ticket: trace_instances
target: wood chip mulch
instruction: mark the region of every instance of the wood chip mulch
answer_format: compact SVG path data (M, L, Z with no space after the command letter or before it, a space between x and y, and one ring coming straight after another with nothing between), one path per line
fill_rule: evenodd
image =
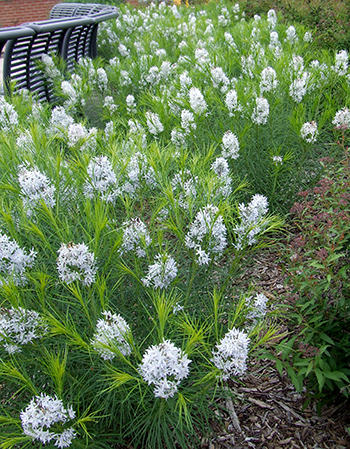
M329 404L322 407L320 415L317 411L315 402L311 402L305 407L307 396L297 392L286 374L280 375L276 369L272 360L258 360L247 369L249 374L244 376L241 383L230 381L228 385L235 400L222 399L220 412L225 421L225 428L216 429L216 437L209 440L203 440L201 447L211 449L236 449L245 448L268 449L346 449L350 448L350 436L347 428L350 428L350 401L344 400L337 404ZM282 294L287 292L288 288L282 268L279 264L279 255L268 251L262 251L252 265L238 283L249 286L253 280L258 291L268 295L271 300L275 299L277 304Z

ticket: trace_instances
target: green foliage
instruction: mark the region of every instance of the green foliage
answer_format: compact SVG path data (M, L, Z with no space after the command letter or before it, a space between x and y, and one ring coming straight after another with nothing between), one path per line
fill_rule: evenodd
M293 219L292 237L286 249L286 268L290 276L289 281L295 289L289 298L289 312L295 335L292 339L285 339L276 350L281 351L283 364L278 364L279 369L285 366L295 385L300 391L306 378L309 389L325 399L330 391L349 396L350 374L350 345L349 322L350 317L349 246L350 212L348 149L341 145L346 152L346 159L339 163L335 163L328 159L322 162L324 169L323 177L315 187L300 193L302 200L294 205L291 212Z
M270 9L274 9L281 14L283 21L301 24L313 31L315 37L318 45L322 48L326 48L340 50L344 48L350 50L350 31L349 33L350 4L348 1L338 0L311 0L307 1L291 0L237 0L246 14L248 18L252 18L255 14L266 14Z

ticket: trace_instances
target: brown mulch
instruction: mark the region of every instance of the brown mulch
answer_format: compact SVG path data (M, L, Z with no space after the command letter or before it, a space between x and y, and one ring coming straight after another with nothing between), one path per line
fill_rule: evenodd
M243 378L241 383L231 381L228 386L235 398L234 402L226 399L220 401L222 407L220 413L225 420L225 428L216 429L217 436L210 440L204 440L202 446L209 449L237 449L241 448L274 449L345 449L350 448L350 436L347 430L350 425L350 401L343 401L337 404L329 404L322 407L320 415L317 411L315 402L311 402L305 407L307 397L305 393L301 394L296 391L288 376L279 374L271 360L259 360L249 367L248 374ZM255 259L252 265L240 280L238 287L248 287L253 280L256 286L256 290L265 294L277 304L281 303L281 295L287 292L288 288L285 284L285 278L282 268L279 264L279 255L270 251L262 251Z

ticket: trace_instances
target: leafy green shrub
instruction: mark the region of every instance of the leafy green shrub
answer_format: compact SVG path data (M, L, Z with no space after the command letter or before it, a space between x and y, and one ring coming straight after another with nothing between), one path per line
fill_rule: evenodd
M350 4L341 0L311 0L306 2L297 0L237 0L250 19L256 14L267 13L269 9L273 8L281 14L284 21L301 24L313 31L314 36L321 47L339 50L344 49L350 49Z
M294 337L284 340L276 350L281 352L282 362L277 363L279 368L286 367L296 387L301 390L304 379L308 379L308 386L311 390L324 397L329 391L342 393L349 397L350 373L350 334L349 330L350 312L350 284L349 280L350 268L349 238L350 224L350 201L349 152L345 144L348 139L350 116L349 110L344 109L335 116L341 119L333 122L337 126L335 133L342 136L338 144L345 152L345 159L340 163L328 158L321 160L324 170L324 175L314 188L298 193L302 200L294 205L291 211L293 220L291 230L291 235L287 250L286 268L290 276L289 281L294 288L289 300Z

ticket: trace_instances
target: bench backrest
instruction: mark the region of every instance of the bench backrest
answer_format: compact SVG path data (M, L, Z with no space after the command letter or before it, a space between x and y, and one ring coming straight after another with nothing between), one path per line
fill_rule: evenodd
M9 84L12 79L16 81L15 91L25 88L36 94L39 100L53 101L52 87L46 81L43 73L37 68L37 64L44 54L61 56L66 62L68 70L72 70L76 62L82 57L96 57L96 40L98 24L102 21L118 17L118 10L114 9L87 16L49 20L24 24L18 27L0 29L0 51L6 43L3 64L3 72L5 93L10 94Z
M89 15L93 15L98 13L103 12L115 11L117 8L113 6L105 4L89 3L84 4L78 3L57 3L52 9L50 13L50 19L53 19L67 17L79 17Z

